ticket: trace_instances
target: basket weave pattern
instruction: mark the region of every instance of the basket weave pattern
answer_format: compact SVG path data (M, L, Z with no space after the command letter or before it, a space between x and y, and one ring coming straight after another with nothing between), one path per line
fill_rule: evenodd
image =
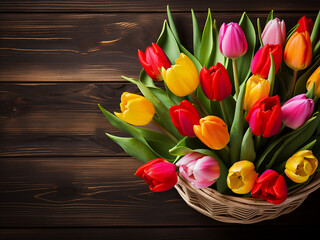
M198 189L193 187L190 183L180 176L178 182L175 187L186 203L193 208L203 214L209 217L222 222L233 223L249 224L275 218L284 214L289 213L299 207L311 192L315 191L316 189L320 187L320 173L314 176L314 177L310 183L289 193L287 199L282 203L278 205L274 205L261 199L238 197L224 195L213 189L207 188Z

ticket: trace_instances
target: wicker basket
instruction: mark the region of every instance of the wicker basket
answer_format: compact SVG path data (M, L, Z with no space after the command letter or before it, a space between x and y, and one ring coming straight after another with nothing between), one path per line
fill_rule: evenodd
M261 199L238 197L224 195L213 189L209 188L198 189L193 187L190 183L180 176L178 182L175 186L178 192L187 204L201 213L209 217L222 222L231 223L249 224L275 218L279 216L290 212L294 210L299 206L300 206L310 193L320 187L320 173L316 174L310 183L289 193L287 199L282 203L278 205L274 205Z

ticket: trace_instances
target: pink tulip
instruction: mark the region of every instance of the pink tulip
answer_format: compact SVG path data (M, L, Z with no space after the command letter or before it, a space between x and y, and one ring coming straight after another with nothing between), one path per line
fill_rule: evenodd
M213 157L194 152L188 154L179 160L176 165L179 166L180 173L186 180L190 181L193 186L197 188L201 188L208 187L213 184L220 175L220 169L219 164Z
M231 22L226 25L224 22L220 28L219 35L219 47L220 51L225 57L232 58L237 58L243 56L247 51L247 47L248 49L246 38L244 33L239 24Z
M283 118L282 120L283 124L290 128L295 129L296 129L305 123L312 115L314 108L314 103L312 99L308 98L305 97L305 94L301 94L294 97L289 100L282 106L282 110Z
M280 19L276 18L274 19L269 21L266 25L261 35L262 40L264 45L267 44L280 44L283 46L284 46L286 39L286 29L284 20L280 21Z

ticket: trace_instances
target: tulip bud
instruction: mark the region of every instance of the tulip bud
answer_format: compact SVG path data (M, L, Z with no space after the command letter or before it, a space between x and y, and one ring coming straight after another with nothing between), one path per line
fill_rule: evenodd
M249 112L246 117L247 122L249 122L249 125L254 135L258 136L263 135L263 137L269 137L277 134L280 129L282 120L282 114L279 97L277 95L273 97L265 97L261 99L257 102L251 107Z
M269 21L266 25L261 35L262 40L264 45L269 44L280 44L283 46L284 46L286 39L286 28L284 20L280 21L280 19L276 18L274 19Z
M196 109L189 101L185 100L183 100L179 105L175 105L170 107L169 110L172 121L174 125L182 136L196 137L195 136L195 134L193 130L193 126L199 124L200 116Z
M268 169L258 178L256 179L256 183L253 188L251 192L251 196L255 198L261 198L271 203L276 205L281 203L286 200L287 196L287 186L284 177L280 175L275 171L270 169Z
M320 97L320 65L312 74L309 78L306 85L307 90L309 91L313 85L314 84L315 84L314 93L314 95Z
M176 165L179 166L179 170L181 175L192 184L195 188L203 188L208 187L214 183L218 179L220 175L220 167L218 162L213 157L194 152L188 154L179 160Z
M312 58L312 46L309 33L307 32L300 33L296 32L294 32L292 36L289 39L285 47L284 54L284 60L288 67L289 67L294 70L301 70L306 68L310 65Z
M237 58L243 56L247 51L247 47L248 49L246 38L244 33L239 24L231 22L227 24L223 23L219 31L219 47L220 51L225 57L230 58Z
M318 161L312 153L312 151L308 150L301 150L288 159L285 166L285 170L284 171L288 178L290 178L293 182L298 183L302 183L308 180L310 176L314 173L318 166Z
M176 96L183 97L194 92L200 83L198 71L193 63L185 54L181 53L179 58L175 60L175 65L174 65L167 69L162 68L162 73L164 80L168 87Z
M284 125L293 129L296 129L305 123L312 115L314 108L314 103L312 99L308 98L305 97L305 94L301 94L292 98L285 103L282 107L282 121Z
M258 100L269 95L270 89L270 84L268 80L259 77L254 75L253 75L247 80L246 85L244 103L243 109L248 111Z
M152 119L155 113L155 109L151 102L142 96L135 94L124 92L121 97L121 101L120 105L121 113L115 112L114 113L117 117L126 122L135 125L140 126L148 124Z
M139 168L137 170L135 174L135 175L144 179L147 184L149 184L149 189L155 192L159 192L166 191L174 187L177 182L177 178L176 167L174 164L169 162L164 159L160 158L157 158L143 165Z
M171 64L168 58L164 52L157 44L153 43L152 42L152 46L147 48L144 53L143 51L139 50L138 51L138 55L140 62L148 75L154 80L157 81L163 80L161 74L159 70L163 67L166 68L164 69L170 68Z
M211 100L221 101L228 97L231 93L232 89L232 87L228 73L224 66L220 63L218 62L216 66L211 66L208 70L205 66L201 69L200 74L200 81L202 89L207 98Z
M227 184L230 189L235 193L240 194L246 194L250 192L253 187L255 183L256 178L258 177L258 173L256 173L254 169L254 165L252 162L245 160L235 162L229 170L227 178Z
M224 121L220 118L215 116L207 116L201 119L200 120L200 125L194 125L193 130L194 128L194 132L199 139L210 148L217 150L224 148L227 144L229 142L230 138L228 131L228 128Z
M275 74L277 73L280 67L282 59L282 46L279 44L275 45L267 44L262 47L262 48L258 50L253 59L251 63L251 70L254 76L255 75L259 76L262 78L268 78L269 70L270 70L271 62L270 53L272 54L275 66Z
M314 24L311 18L307 19L306 16L304 16L300 18L298 22L299 25L297 29L296 28L296 32L297 32L301 33L306 31L311 35Z

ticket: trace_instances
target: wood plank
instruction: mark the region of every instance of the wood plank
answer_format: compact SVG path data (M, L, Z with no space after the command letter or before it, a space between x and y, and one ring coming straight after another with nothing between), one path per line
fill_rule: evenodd
M97 105L99 103L111 112L119 110L120 97L123 91L138 93L137 89L133 84L125 83L98 83L94 84L82 83L76 83L20 84L7 84L1 83L0 88L0 156L106 156L115 155L122 156L126 155L121 148L107 137L104 133L108 132L115 135L124 136L107 121L99 109Z
M301 228L297 231L294 226L283 226L280 228L260 227L249 225L251 226L230 226L208 227L186 227L172 228L166 227L134 228L66 228L16 229L0 229L0 239L11 240L35 240L42 239L50 240L63 239L70 239L85 240L92 239L92 235L97 240L113 239L122 240L120 239L131 240L141 239L150 240L161 240L165 239L186 240L190 240L199 239L203 240L222 239L242 239L242 237L248 239L274 239L275 237L287 239L312 239L317 233L317 228Z
M219 223L202 215L186 205L174 189L167 192L157 193L151 192L143 180L133 175L136 169L142 164L133 158L107 158L103 157L97 158L43 158L0 158L0 227L83 227L87 226L102 227L155 227L159 226L192 227L227 226L239 226L239 225ZM318 223L317 219L320 208L319 202L320 191L316 191L310 195L302 205L292 213L275 219L256 224L255 226L291 227L296 225L299 229L310 228L316 229Z
M112 14L67 14L53 13L51 14L0 14L0 81L11 82L78 82L82 81L89 82L122 81L121 75L137 77L141 69L140 63L137 56L137 49L144 49L157 39L161 31L163 21L167 15L163 13L137 13L128 14L124 13ZM189 13L176 13L174 16L180 37L187 48L192 49L192 34L191 17ZM217 19L218 26L223 22L236 21L241 17L241 13L223 12L217 12L212 15ZM289 30L295 24L302 14L298 13L275 13L279 17L285 19ZM261 22L264 23L267 13L250 13L249 15L255 24L257 16L261 18ZM198 13L199 23L203 26L207 13ZM316 12L307 13L307 16L315 18Z
M225 1L213 0L209 3L206 1L201 1L195 2L192 0L169 1L165 0L154 1L140 0L128 0L106 1L97 0L93 1L85 0L77 0L59 1L53 0L39 1L33 0L29 1L17 0L1 1L0 8L2 12L74 12L72 11L81 12L140 12L144 11L161 12L165 11L165 5L170 4L172 11L188 11L192 8L198 11L206 11L209 6L216 11L269 11L272 9L280 11L312 11L315 9L319 9L320 6L318 1L308 0L303 1L298 0L284 1L271 0L262 2L249 0L243 1L223 0Z

